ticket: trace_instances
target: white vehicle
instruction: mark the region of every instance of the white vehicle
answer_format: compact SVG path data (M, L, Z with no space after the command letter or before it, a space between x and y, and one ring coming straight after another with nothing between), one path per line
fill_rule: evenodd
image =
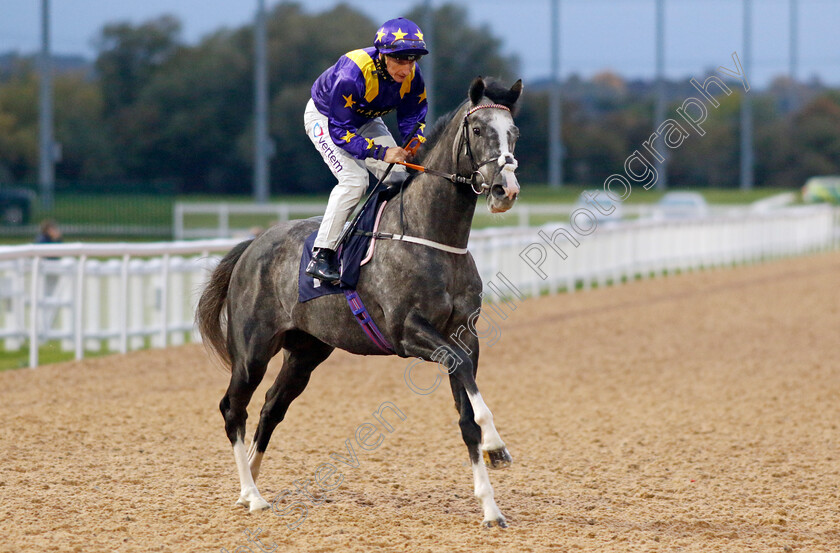
M609 195L602 190L596 189L590 189L582 192L574 205L573 210L584 208L593 213L599 222L612 221L617 221L623 219L623 209L622 202L612 200Z
M666 193L657 203L654 210L654 219L659 220L679 220L686 219L703 218L709 216L709 207L704 197L697 192L677 191Z

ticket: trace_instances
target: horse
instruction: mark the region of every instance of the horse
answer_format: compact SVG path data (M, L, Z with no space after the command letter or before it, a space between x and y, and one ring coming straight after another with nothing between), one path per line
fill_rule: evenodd
M413 174L394 200L384 205L379 228L384 233L411 233L420 241L377 240L372 261L362 267L356 289L396 356L439 362L445 356L451 389L474 476L474 492L483 507L483 525L507 527L505 518L496 504L486 468L505 468L512 459L493 422L493 415L482 398L475 380L479 355L479 337L464 331L469 318L481 309L482 282L473 259L466 249L478 196L485 195L488 209L496 214L511 209L520 191L514 172L518 164L513 154L519 132L512 116L523 87L520 79L510 88L478 76L470 85L467 97L459 107L436 122L417 160L428 165L430 172ZM259 493L256 482L271 434L284 417L291 402L305 389L313 370L337 348L359 355L386 355L355 321L343 294L327 295L304 302L298 300L298 275L304 240L319 227L318 218L279 223L255 239L242 242L225 255L213 271L197 306L196 323L206 347L230 369L230 382L219 406L232 447L241 487L238 503L252 513L271 507ZM251 446L245 451L246 409L271 360L282 349L284 361L273 385L268 389ZM449 181L435 174L450 174Z

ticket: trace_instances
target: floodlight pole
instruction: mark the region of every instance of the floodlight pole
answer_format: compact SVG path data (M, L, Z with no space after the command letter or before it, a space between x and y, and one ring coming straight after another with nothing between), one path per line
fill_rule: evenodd
M548 174L549 186L553 188L559 188L563 186L562 112L560 82L560 0L551 0L551 56L552 78L549 101L549 161Z
M55 146L53 136L53 102L52 65L50 43L50 5L49 0L41 0L41 50L39 60L40 83L39 102L39 183L41 206L43 210L48 211L52 210L54 206L54 178Z
M798 106L797 88L798 66L799 61L798 48L798 0L789 0L789 74L790 81L789 85L787 103L787 110L790 112L794 111Z
M665 120L666 109L667 105L665 75L665 0L656 0L656 100L654 122L654 132L657 132L658 128ZM656 188L660 190L668 189L667 172L668 152L664 147L662 153L662 160L656 159L655 164L657 176Z
M424 0L424 11L423 24L424 40L429 54L425 56L422 61L422 69L427 95L427 111L426 120L427 124L431 124L435 122L436 118L435 105L435 60L434 35L435 31L434 16L434 12L431 0Z
M797 78L798 70L798 0L790 0L789 11L790 21L789 42L790 56L789 65L790 80L795 83Z
M753 134L753 119L751 95L745 90L741 97L741 157L740 190L752 190L754 183ZM743 48L744 52L743 69L746 75L752 75L751 66L752 59L751 52L752 0L743 0Z
M254 140L255 144L254 173L254 202L259 203L267 203L269 198L269 153L268 118L268 86L266 45L267 41L265 4L265 0L258 0L258 6L255 24L255 133Z

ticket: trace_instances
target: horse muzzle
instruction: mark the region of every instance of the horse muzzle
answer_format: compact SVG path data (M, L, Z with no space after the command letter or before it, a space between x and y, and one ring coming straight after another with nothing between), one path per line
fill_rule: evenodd
M498 157L497 165L498 170L491 180L492 184L489 188L488 198L490 201L490 208L492 212L500 212L507 211L511 207L513 202L517 199L520 189L517 178L515 174L518 164L514 157L510 154L504 154Z
M512 154L508 153L500 155L498 161L499 171L498 175L502 177L501 185L503 189L505 197L512 201L516 199L520 191L520 187L514 171L518 168L518 163Z

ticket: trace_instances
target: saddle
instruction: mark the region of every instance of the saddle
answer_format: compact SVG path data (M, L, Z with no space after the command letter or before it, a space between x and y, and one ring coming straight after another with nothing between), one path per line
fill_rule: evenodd
M358 282L361 266L370 260L372 235L378 222L378 216L383 206L399 192L399 187L382 187L374 192L350 224L356 228L339 248L336 254L339 260L340 278L338 284L323 282L305 274L305 270L312 256L312 250L317 231L309 235L305 240L299 267L299 302L303 303L321 296L355 290Z

